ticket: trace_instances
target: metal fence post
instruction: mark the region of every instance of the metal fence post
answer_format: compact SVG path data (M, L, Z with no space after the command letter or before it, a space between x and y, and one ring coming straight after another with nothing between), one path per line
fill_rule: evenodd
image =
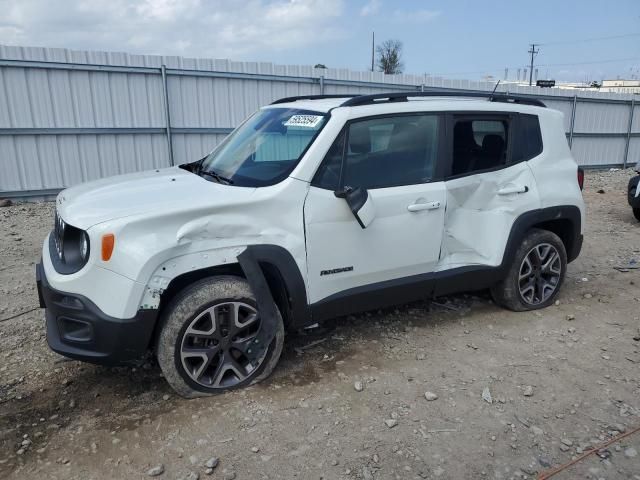
M572 144L574 132L575 120L577 105L577 95L574 95L572 105L572 110L570 124L569 141L568 141L570 149L571 147L572 149Z
M325 81L324 75L320 75L319 80L320 91L320 95L324 95L325 86L324 85L324 79Z
M174 159L172 143L171 122L170 117L169 96L167 78L166 70L166 66L163 64L161 68L162 81L164 98L165 108L166 135L167 137L168 150L170 165L172 166L175 164Z
M630 111L629 116L628 127L626 137L626 141L624 157L623 164L623 169L626 169L628 161L628 157L630 145L632 127L633 123L634 112L635 106L635 98L632 98L630 105Z

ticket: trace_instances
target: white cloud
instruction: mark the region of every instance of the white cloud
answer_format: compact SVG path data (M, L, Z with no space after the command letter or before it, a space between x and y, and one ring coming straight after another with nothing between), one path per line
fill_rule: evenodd
M142 0L136 7L136 11L143 17L153 18L164 21L169 20L185 12L199 7L200 1L198 0Z
M368 3L363 6L360 11L360 15L363 16L369 16L377 14L379 12L381 5L381 1L379 0L369 0Z
M57 2L46 0L0 0L0 11L4 12L0 24L0 44L57 47L92 50L123 51L138 53L178 55L221 58L228 57L240 58L268 50L295 50L344 36L336 21L344 9L344 0L248 0L243 2L228 0L66 0L63 7Z
M396 10L394 11L392 17L396 22L405 23L425 23L430 21L438 17L441 13L440 11L428 10L423 9L421 10L414 11Z

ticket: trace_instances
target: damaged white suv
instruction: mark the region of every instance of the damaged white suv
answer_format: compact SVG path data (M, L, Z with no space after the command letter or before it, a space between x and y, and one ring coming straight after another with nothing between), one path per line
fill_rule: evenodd
M47 341L53 350L69 357L101 364L133 363L150 351L154 352L167 380L179 394L190 397L248 385L269 376L279 359L286 329L302 329L336 316L461 291L490 289L496 303L513 310L529 310L551 305L561 287L568 265L581 251L584 216L580 171L571 155L564 133L562 114L533 99L496 94L392 94L285 98L257 111L202 160L176 167L104 179L67 189L58 195L55 228L46 240L36 274L42 306L46 308Z

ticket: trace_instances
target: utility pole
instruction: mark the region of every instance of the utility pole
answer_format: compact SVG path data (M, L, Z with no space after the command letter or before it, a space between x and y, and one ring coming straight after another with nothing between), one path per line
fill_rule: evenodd
M534 65L534 56L539 52L539 48L537 51L536 48L536 44L530 44L531 49L527 52L530 53L530 60L529 81L529 86L532 86L532 81Z
M371 72L375 71L374 70L374 66L375 48L375 32L372 32L372 40L371 59Z

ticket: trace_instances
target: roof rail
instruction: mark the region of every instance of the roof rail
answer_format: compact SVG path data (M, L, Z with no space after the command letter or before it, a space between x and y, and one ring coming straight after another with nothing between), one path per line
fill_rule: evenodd
M359 94L330 94L328 95L308 95L287 97L281 98L272 102L271 105L285 103L294 102L300 100L317 100L321 99L342 98L353 98Z
M359 95L353 96L341 104L342 107L366 105L377 103L392 102L406 102L411 97L449 97L472 98L485 98L489 101L493 102L510 103L543 107L547 107L544 103L538 99L512 95L500 92L462 92L446 91L442 92L432 91L426 92L405 92L385 93L366 95Z

